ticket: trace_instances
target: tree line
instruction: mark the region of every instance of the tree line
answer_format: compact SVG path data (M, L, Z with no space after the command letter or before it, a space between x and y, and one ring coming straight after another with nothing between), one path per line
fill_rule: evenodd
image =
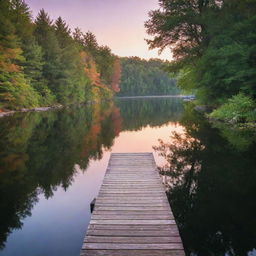
M119 82L121 74L121 70L118 57L113 54L109 47L99 45L94 34L90 32L84 33L77 27L73 33L64 20L60 17L53 21L45 11L41 9L33 22L29 6L22 0L2 0L0 3L0 109L11 109L30 108L40 106L47 106L57 104L68 104L79 103L104 97L110 97L115 92L119 91Z
M177 88L175 79L171 78L168 73L163 70L163 66L167 63L159 59L155 59L145 60L138 57L125 57L121 59L121 63L122 73L120 87L120 91L117 95L124 96L149 95L160 95L177 94L180 92Z
M167 47L172 49L174 59L168 67L169 72L173 72L177 75L179 87L196 93L200 102L217 107L224 106L224 109L217 113L219 116L224 115L239 119L256 120L255 113L253 118L252 114L255 107L256 91L256 64L255 60L256 52L256 33L255 29L256 17L256 2L253 0L189 0L185 1L173 0L159 0L160 9L149 12L149 19L145 24L148 34L153 36L153 39L148 41L150 48L159 48L161 51ZM234 112L232 109L234 101L244 106Z

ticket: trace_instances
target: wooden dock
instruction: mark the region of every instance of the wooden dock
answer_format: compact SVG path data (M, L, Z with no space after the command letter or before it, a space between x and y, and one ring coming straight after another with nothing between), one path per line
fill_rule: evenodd
M179 232L166 196L164 187L157 171L155 161L152 153L120 153L111 155L108 167L96 201L95 206L83 245L80 256L175 256L185 256Z

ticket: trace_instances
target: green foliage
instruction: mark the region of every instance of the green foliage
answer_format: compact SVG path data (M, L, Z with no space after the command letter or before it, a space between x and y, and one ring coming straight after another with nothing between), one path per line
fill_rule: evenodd
M168 73L164 72L162 68L166 63L158 59L151 59L148 61L141 59L137 57L131 57L129 58L121 58L122 74L120 87L120 91L118 95L126 96L141 95L160 95L177 94L180 92L177 88L175 79L169 77Z
M5 75L7 74L2 73L0 76L0 108L9 109L16 109L34 107L38 106L39 102L39 96L35 90L29 85L24 77L21 73L12 73L11 76Z
M112 80L112 76L114 68L114 62L116 58L111 52L111 50L109 47L105 46L102 46L98 48L97 56L96 54L95 60L98 66L98 71L101 75L102 82L106 84L111 84Z
M88 54L87 59L90 59L88 64L89 68L89 77L91 77L92 83L96 84L101 87L104 86L112 90L113 77L116 72L115 67L117 56L111 53L111 49L107 46L99 46L98 41L97 43L96 37L93 33L89 31L84 34L79 28L76 28L73 34L73 38L82 50L83 50ZM117 71L120 73L122 70ZM101 81L95 81L99 79ZM93 67L95 65L96 69ZM99 74L94 74L97 72Z
M66 104L71 104L84 102L96 98L101 98L108 97L118 90L119 75L121 71L115 65L117 57L113 55L108 47L99 46L95 36L90 32L84 34L78 29L76 29L73 36L66 22L60 17L54 22L44 10L41 9L33 23L28 5L22 0L2 0L0 6L0 108L9 109L31 108L31 107L52 105L57 103ZM103 91L100 93L94 93L99 90ZM87 59L82 57L87 55ZM100 89L95 89L95 87L100 87Z
M58 78L61 74L62 71L60 65L60 53L61 51L59 46L58 41L55 35L54 28L50 19L48 15L44 10L40 10L35 22L36 27L34 34L38 44L42 47L44 59L43 71L43 75L46 79L49 87L51 91L55 94L57 94L58 87L60 82Z
M150 47L163 49L167 47L172 47L174 59L168 68L170 72L177 72L178 86L185 90L193 90L197 95L199 100L205 104L210 104L216 106L221 104L234 95L241 93L250 96L255 100L256 96L256 64L255 60L256 52L256 33L255 29L256 15L256 2L251 0L247 1L241 0L236 1L210 0L195 0L182 1L174 0L159 0L161 9L150 12L150 18L145 25L149 34L154 36L153 40L148 40Z
M183 67L185 68L181 69L176 77L177 81L177 87L186 92L191 93L194 91L194 87L196 80L195 82L194 71L193 69L188 67Z
M38 103L39 96L31 86L25 77L20 62L21 64L24 60L20 46L19 39L15 33L15 27L10 18L15 16L12 12L12 7L11 2L7 1L1 1L0 4L0 68L0 108L9 108L13 109L31 106L36 106Z
M228 124L220 122L214 122L213 125L216 128L220 131L221 136L227 140L229 144L233 146L233 148L234 148L239 151L242 152L250 148L250 147L254 142L256 138L256 133L255 135L254 129L251 129L247 127L243 128L239 126L230 127Z
M210 114L210 117L222 120L236 122L247 122L256 121L256 105L254 101L249 97L241 93L237 95L236 95L229 99L227 103L223 104L222 106L215 110Z

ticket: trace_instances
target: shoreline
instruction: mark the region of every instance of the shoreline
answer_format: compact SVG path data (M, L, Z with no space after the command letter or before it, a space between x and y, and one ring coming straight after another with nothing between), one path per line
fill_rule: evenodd
M0 118L7 116L10 116L16 113L20 113L20 112L24 113L29 112L41 112L50 110L55 109L60 109L64 107L64 105L58 104L60 105L55 105L47 107L38 107L29 109L25 108L23 108L19 110L13 110L0 112Z
M93 101L89 101L75 104L69 104L65 105L59 104L54 105L45 107L25 108L24 108L17 110L12 110L0 112L0 118L7 116L9 116L13 115L17 113L35 112L43 112L51 110L61 109L63 108L67 108L71 106L76 106L90 104L97 103L97 101L91 100Z
M0 112L0 118L13 115L16 113L36 112L41 112L56 109L60 109L65 107L69 105L65 105L57 104L59 105L55 105L46 107L24 108L17 110L12 110ZM144 96L117 96L112 99L136 99L149 98L180 98L186 100L194 99L194 95L148 95ZM79 106L81 104L80 102ZM91 102L86 102L89 103Z
M141 98L181 98L185 99L194 98L194 95L142 95L140 96L116 96L113 98L120 99Z

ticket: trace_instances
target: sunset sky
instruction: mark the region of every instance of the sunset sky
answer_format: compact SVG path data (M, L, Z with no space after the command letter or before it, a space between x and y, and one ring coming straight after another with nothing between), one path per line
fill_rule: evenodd
M100 45L108 45L114 53L120 56L137 56L148 59L151 58L158 58L170 60L171 56L170 50L165 50L159 57L158 50L148 50L148 46L144 39L149 37L146 33L144 26L144 22L148 19L148 12L158 8L158 0L26 0L32 11L34 18L42 7L47 11L52 19L56 19L59 15L68 23L71 29L78 27L84 32L89 30L95 34Z

